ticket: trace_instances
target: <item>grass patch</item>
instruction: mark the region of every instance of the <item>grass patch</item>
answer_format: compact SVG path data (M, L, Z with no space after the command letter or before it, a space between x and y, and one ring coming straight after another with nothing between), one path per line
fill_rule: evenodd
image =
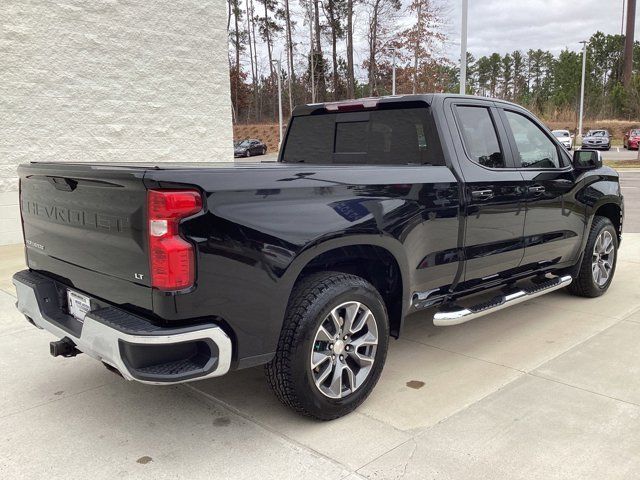
M604 164L613 168L640 168L640 160L606 160L606 158L603 162Z

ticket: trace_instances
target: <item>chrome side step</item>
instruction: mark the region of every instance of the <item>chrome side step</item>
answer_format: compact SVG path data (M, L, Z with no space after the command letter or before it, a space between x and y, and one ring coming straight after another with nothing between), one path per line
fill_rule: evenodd
M481 303L468 308L460 308L449 310L440 310L434 315L433 322L435 326L450 326L460 324L523 302L553 291L566 287L572 282L572 277L568 275L560 277L555 277L529 288L522 289L512 293L508 294L499 295L486 302Z

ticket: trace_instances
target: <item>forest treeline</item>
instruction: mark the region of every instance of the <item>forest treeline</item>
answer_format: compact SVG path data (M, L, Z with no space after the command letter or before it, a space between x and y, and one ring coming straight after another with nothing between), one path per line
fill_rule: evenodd
M436 0L412 0L408 3L397 0L228 0L229 66L234 123L269 123L277 120L277 78L281 74L284 116L297 104L392 94L392 65L396 64L396 93L459 92L459 67L446 54L447 5ZM467 54L467 93L506 99L524 105L548 120L574 121L577 117L580 86L582 52L566 49L556 56L548 51L533 48L504 54L495 53L477 58L471 53ZM633 119L640 116L640 43L636 42L634 50L634 76L631 87L622 87L622 65L624 36L595 32L588 41L585 94L585 114L587 118Z

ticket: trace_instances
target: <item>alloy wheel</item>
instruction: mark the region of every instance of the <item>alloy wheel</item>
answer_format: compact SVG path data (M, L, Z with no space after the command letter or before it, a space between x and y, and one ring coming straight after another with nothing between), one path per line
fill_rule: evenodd
M612 234L607 230L603 230L598 236L595 243L592 258L592 274L594 282L601 287L607 283L611 275L613 268L615 256L614 240Z
M313 380L317 389L327 397L337 399L343 398L355 392L365 381L373 367L378 343L378 327L374 316L370 309L360 302L351 301L343 303L332 309L319 326L316 332L311 353L310 364Z

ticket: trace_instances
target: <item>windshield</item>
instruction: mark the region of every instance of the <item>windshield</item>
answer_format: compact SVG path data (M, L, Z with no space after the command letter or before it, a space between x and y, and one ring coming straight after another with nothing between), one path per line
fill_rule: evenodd
M587 134L587 136L602 137L606 136L606 132L602 130L598 130L600 131L592 131Z
M631 130L630 135L633 136L640 136L640 129L633 129L635 130Z
M570 135L568 131L558 130L560 131L554 131L552 132L554 136L558 138L565 137L569 137Z
M237 147L248 147L250 145L250 141L248 140L243 140L237 144Z

